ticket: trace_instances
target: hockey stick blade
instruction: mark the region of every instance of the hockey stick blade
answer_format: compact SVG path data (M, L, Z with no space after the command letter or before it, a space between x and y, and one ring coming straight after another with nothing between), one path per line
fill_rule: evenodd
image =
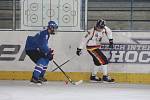
M82 80L81 80L77 82L73 82L71 78L63 71L57 63L53 60L54 63L61 71L66 77L70 83L74 85L78 85L82 83L84 81Z
M82 81L84 80L81 80L77 82L74 82L74 85L79 85L84 82Z
M73 79L69 78L68 77L68 81L73 85L78 85L84 82L82 81L84 80L82 80L75 82L71 80Z

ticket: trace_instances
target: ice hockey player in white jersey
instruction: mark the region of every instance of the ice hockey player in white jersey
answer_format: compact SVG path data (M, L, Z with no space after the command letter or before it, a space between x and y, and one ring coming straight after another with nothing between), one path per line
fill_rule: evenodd
M112 32L110 28L109 28L105 25L105 21L101 19L97 21L95 26L91 29L88 32L84 37L81 42L78 48L77 49L76 53L79 57L82 53L82 49L83 49L85 45L86 47L86 48L89 54L92 56L94 64L96 65L94 67L93 65L92 72L90 78L91 81L94 82L101 82L99 81L108 82L114 82L114 79L111 79L109 75L108 77L108 68L107 70L108 60L106 56L105 56L101 50L101 41L104 36L107 36L109 40L109 48L113 48L113 41ZM101 66L102 68L103 76L102 78L98 77L97 78L97 73L99 70Z

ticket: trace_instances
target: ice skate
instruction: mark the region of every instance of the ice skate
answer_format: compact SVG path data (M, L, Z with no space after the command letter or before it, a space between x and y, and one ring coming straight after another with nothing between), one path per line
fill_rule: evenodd
M47 79L45 77L41 77L38 79L42 82L47 83Z
M96 76L92 76L91 74L90 78L90 82L96 82L94 83L98 82L101 82L101 78L100 78Z
M115 80L110 78L110 76L105 76L105 74L102 78L103 83L116 83L114 82Z
M42 85L42 81L38 80L36 80L36 79L32 77L31 81L30 79L31 84L33 84Z

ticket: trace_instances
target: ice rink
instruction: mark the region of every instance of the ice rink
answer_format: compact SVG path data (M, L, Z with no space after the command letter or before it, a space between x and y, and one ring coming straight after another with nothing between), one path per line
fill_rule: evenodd
M71 84L66 85L65 82L53 82L49 81L49 82L42 85L41 86L30 84L29 81L13 81L1 80L0 83L0 100L150 100L150 85L129 84L120 84L116 83L114 84L94 83L90 83L84 82L81 84L76 86Z

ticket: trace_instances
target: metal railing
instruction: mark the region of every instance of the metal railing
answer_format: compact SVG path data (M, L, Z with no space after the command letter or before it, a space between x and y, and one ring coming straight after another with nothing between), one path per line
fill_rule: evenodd
M150 1L148 0L87 0L89 1L88 4L88 28L92 27L97 19L102 18L106 20L108 26L114 30L150 30L149 28L150 26ZM0 30L15 30L20 28L21 13L20 0L0 0Z
M150 19L149 21L150 15L150 1L148 0L89 0L88 7L88 28L92 27L95 24L96 20L100 18L105 19L109 26L114 30L149 30L150 24Z

